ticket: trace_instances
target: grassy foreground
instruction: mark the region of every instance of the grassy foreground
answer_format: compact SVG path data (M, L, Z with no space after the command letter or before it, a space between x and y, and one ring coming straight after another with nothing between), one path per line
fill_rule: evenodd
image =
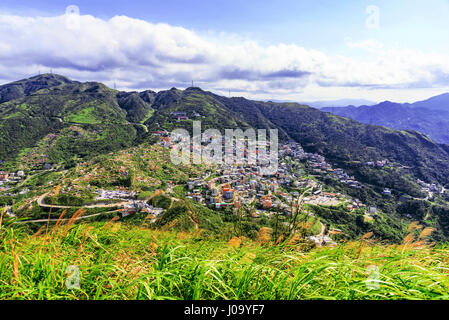
M230 242L203 239L200 232L188 233L154 230L112 221L72 225L60 225L49 230L44 227L34 236L18 229L3 226L0 230L0 299L448 299L449 278L448 249L444 247L432 247L409 245L373 245L364 241L347 243L333 248L316 248L303 254L285 246L264 245L244 239L233 238ZM68 266L78 266L80 273L80 289L66 289L66 281L74 278ZM378 281L366 282L377 275Z

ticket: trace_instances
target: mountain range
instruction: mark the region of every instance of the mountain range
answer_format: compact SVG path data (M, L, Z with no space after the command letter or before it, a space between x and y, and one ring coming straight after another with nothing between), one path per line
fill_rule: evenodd
M321 108L320 111L330 112L336 115L347 117L368 124L380 125L399 130L413 130L421 132L430 137L437 142L442 143L449 144L449 93L445 93L425 100L413 103L395 103L388 101L369 106L363 105L358 107L351 105L339 108L329 107Z
M158 92L148 90L140 92L123 92L112 89L98 82L77 82L56 74L45 74L0 86L0 126L2 134L0 138L0 160L6 163L17 161L32 148L39 145L50 134L56 135L46 154L46 162L70 166L80 159L128 147L149 139L152 132L162 129L170 131L175 128L182 127L192 130L191 118L199 117L203 129L212 128L223 130L227 128L275 128L279 130L279 138L284 141L293 140L301 143L306 151L322 154L332 162L346 169L362 181L372 181L380 186L384 185L361 165L366 162L387 159L410 169L411 178L401 184L405 191L412 189L413 179L417 178L445 185L449 184L449 146L435 142L420 132L409 130L395 130L376 125L366 124L296 103L281 103L254 101L239 97L227 98L193 87L182 90L174 88ZM178 121L171 114L176 111L183 112L191 119ZM86 131L83 135L68 129L75 125ZM404 175L398 172L396 179L403 181Z

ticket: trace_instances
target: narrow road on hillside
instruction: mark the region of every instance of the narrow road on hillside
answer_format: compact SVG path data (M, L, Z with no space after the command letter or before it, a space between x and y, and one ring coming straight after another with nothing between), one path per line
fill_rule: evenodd
M56 221L67 221L71 219L72 218L64 218L62 219L56 218L52 219L39 219L35 220L19 221L13 223L17 224L21 224L38 223ZM83 220L81 219L86 219L97 216L101 215L115 212L119 212L119 210L112 210L114 211L110 211L98 213L86 216L82 216L74 219L74 221Z
M323 240L325 229L325 225L319 221L319 222L321 225L321 229L320 233L316 236L319 238L322 240Z
M148 132L148 127L145 125L141 123L129 123L131 124L140 126L144 128L145 132Z

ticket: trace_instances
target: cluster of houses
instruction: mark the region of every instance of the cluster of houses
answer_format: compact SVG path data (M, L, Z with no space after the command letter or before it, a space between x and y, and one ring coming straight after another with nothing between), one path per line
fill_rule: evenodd
M281 159L276 173L268 174L263 171L259 161L254 164L224 164L214 172L217 177L206 181L204 176L192 179L186 183L189 191L187 197L197 202L213 206L218 209L233 204L238 206L243 205L257 209L252 211L255 218L263 213L268 215L273 208L280 209L288 214L291 209L290 204L301 195L294 189L312 189L312 194L303 200L307 203L315 204L334 205L341 203L344 198L341 194L322 192L322 186L317 181L310 179L301 171L296 169L291 161L287 161L284 157L288 155L291 159L307 160L309 164L333 170L323 157L317 154L305 153L300 145L292 141L288 145L282 146L279 155ZM353 208L362 207L361 203L354 202ZM346 177L344 171L337 170L342 177ZM288 192L285 190L293 190Z
M121 211L121 216L124 217L128 216L137 212L139 212L153 215L153 221L158 217L164 212L164 208L158 208L154 207L145 201L140 200L137 200L126 203Z
M293 141L290 141L287 145L283 146L280 155L284 154L289 156L294 159L307 162L307 166L311 168L313 173L321 176L325 176L338 181L347 185L354 188L361 188L360 182L356 181L354 177L347 174L343 169L339 168L333 168L331 164L327 163L325 157L316 153L309 153L305 152L300 144Z
M130 199L134 197L136 193L126 190L127 189L121 190L107 190L102 189L95 191L99 195L94 199L98 200L102 200L121 199Z
M197 202L212 205L217 209L226 207L232 204L235 206L242 204L248 206L255 202L259 208L270 209L280 205L280 201L272 195L280 188L275 177L266 177L256 170L258 166L252 165L239 165L235 166L229 165L224 165L214 173L219 176L208 181L200 178L191 180L186 183L189 190L187 197Z
M25 178L25 174L24 171L20 170L16 172L10 172L0 171L0 192L4 192L10 189L11 189L11 185L17 184L18 182L24 178ZM4 193L0 196L13 196L12 194L8 194ZM24 194L28 192L29 190L27 191L20 194Z
M368 166L372 167L376 167L381 168L387 165L394 165L391 163L386 159L383 160L379 161L370 161L366 163Z
M136 193L125 189L113 190L107 190L101 189L95 192L99 193L95 200L122 200L126 201L121 210L121 216L123 217L128 216L137 212L149 214L153 215L155 219L163 213L164 209L154 207L143 200L134 200Z
M177 120L177 122L181 121L182 120L188 120L190 119L187 113L188 112L176 111L175 112L171 112L170 115L173 118ZM192 111L191 116L192 114L192 118L196 118L203 117L204 119L204 116L201 116L198 112L194 111Z
M21 165L30 169L39 169L43 168L47 170L52 168L48 162L47 153L49 148L53 147L57 139L58 135L53 133L49 133L46 137L43 138L41 143L37 146L32 148L21 157L20 161Z
M417 179L417 183L421 186L423 191L427 193L436 193L440 194L444 193L445 189L441 186L433 183L431 184L425 182L419 179Z
M307 203L335 205L341 202L342 195L338 193L322 192L320 184L313 180L302 177L302 173L290 171L294 169L286 162L282 160L276 175L264 175L257 165L224 165L219 169L214 171L215 177L209 180L205 180L211 174L204 174L203 176L191 179L187 182L188 194L187 198L206 205L213 206L218 209L232 205L237 209L241 206L246 206L254 219L263 216L271 217L279 211L286 215L291 215L291 203L298 199L300 195L298 191L285 192L283 187L306 188L311 188L313 191L311 195L303 199ZM313 241L319 245L330 244L334 243L329 235L309 236L309 240ZM364 206L357 199L351 205L351 210ZM274 212L274 208L280 209Z
M277 172L273 174L265 174L258 162L254 164L224 164L214 171L214 178L206 179L212 174L209 172L187 181L188 197L194 201L219 209L227 207L231 205L237 209L241 206L246 207L254 219L264 215L269 217L281 212L286 215L291 215L291 204L300 197L299 190L307 189L311 190L309 195L303 199L304 203L319 205L337 205L346 202L349 211L366 208L365 219L372 219L372 215L378 214L375 206L367 207L357 199L348 199L340 193L326 192L322 190L322 185L315 180L308 177L302 170L298 170L297 161L304 161L309 168L322 170L318 174L324 174L350 186L358 188L361 184L345 173L343 169L338 168L334 169L331 165L327 163L324 157L317 154L306 153L298 143L291 142L281 147L279 153L280 160ZM329 236L324 234L319 236L313 236L309 239L321 244L334 242ZM314 213L309 213L312 217Z

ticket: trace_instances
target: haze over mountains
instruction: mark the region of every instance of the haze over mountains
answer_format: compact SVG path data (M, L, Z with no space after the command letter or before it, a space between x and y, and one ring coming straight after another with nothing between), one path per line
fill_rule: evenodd
M370 106L364 105L357 107L353 105L338 108L330 107L321 108L320 111L330 112L336 115L347 117L368 124L380 125L399 130L415 130L424 133L436 141L442 143L449 144L449 93L445 93L425 100L412 103L403 103L403 104L386 101Z
M337 100L318 101L308 102L302 102L302 103L318 109L329 107L344 107L350 105L360 106L361 105L374 105L377 103L376 102L363 99L339 99Z

